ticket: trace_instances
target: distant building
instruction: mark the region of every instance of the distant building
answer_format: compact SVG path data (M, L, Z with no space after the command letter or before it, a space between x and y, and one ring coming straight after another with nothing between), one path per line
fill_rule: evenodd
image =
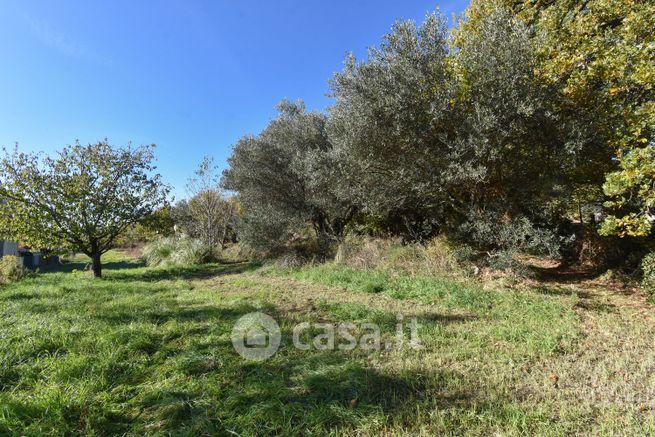
M0 257L7 255L19 256L18 243L10 241L4 240L0 240Z
M44 253L38 251L33 253L30 249L20 248L19 247L18 243L6 240L0 240L0 257L7 256L16 256L22 265L28 268L37 268L47 266L58 261L58 257L56 256L49 255L48 250Z

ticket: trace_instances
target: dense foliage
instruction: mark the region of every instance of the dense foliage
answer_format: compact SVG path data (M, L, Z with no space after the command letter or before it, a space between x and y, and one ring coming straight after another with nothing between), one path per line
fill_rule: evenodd
M129 227L144 219L165 202L169 188L162 183L160 175L153 175L154 146L116 148L104 141L96 144L67 146L55 157L43 157L33 154L20 153L16 150L12 153L6 152L0 163L0 197L2 204L0 211L0 233L6 238L23 242L32 247L64 252L81 252L91 257L94 276L101 276L101 256L112 248L117 237Z
M587 122L604 142L599 149L616 157L621 166L617 171L608 174L604 190L610 200L607 206L611 212L603 228L605 234L648 236L651 231L650 209L653 205L655 178L652 171L655 134L655 3L647 0L569 0L554 2L522 3L516 7L517 13L529 22L534 22L536 49L541 60L539 74L546 82L554 84L566 101L566 106L561 109L594 115Z
M254 247L269 250L298 235L307 227L312 228L321 247L326 247L332 242L341 238L346 226L356 211L355 205L339 195L340 184L345 174L343 165L327 136L325 115L306 111L303 104L284 101L278 105L279 115L259 135L245 137L238 142L229 160L230 168L223 174L223 185L228 189L238 192L242 210L241 237Z
M357 61L352 55L347 58L344 70L333 77L331 84L335 105L329 109L329 135L348 169L348 178L342 181L340 193L365 208L365 212L394 221L400 221L410 233L423 225L422 219L442 216L445 201L449 198L448 182L457 177L453 172L450 147L455 114L452 104L456 91L447 70L446 28L442 19L433 13L419 29L413 22L398 22L379 48L371 48L366 62Z
M19 280L26 276L27 272L16 256L9 255L5 255L0 258L0 284L6 284L14 282Z
M653 6L649 2L600 0L553 2L474 1L451 33L439 13L429 14L420 26L410 21L397 22L378 48L371 48L365 61L347 55L343 71L335 74L330 83L334 104L324 113L307 113L302 105L281 102L279 115L261 134L238 141L223 180L224 186L236 192L243 206L242 239L256 246L278 247L290 244L309 223L313 225L324 249L332 241L341 241L345 231L399 235L406 241L422 241L440 234L495 257L520 251L537 251L574 256L573 238L598 232L604 219L602 234L635 237L634 244L647 246L653 215L654 158L653 153L653 91L654 73Z
M150 242L160 238L172 236L174 232L176 223L172 214L173 208L168 204L158 208L153 212L145 217L137 223L128 227L119 235L115 241L115 246L125 248L134 248L145 242Z
M655 298L655 253L651 253L646 255L642 261L642 266L641 264L643 275L642 284L644 287L650 294L652 298Z

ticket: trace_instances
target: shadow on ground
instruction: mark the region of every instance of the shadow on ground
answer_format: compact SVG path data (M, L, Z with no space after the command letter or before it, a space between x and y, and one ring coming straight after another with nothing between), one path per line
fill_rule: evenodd
M76 336L47 337L26 349L25 357L53 357L52 350L63 351L60 359L92 356L91 364L70 368L60 381L55 373L47 382L52 390L65 386L73 392L91 381L98 380L99 392L85 395L103 401L91 405L66 401L46 409L26 401L5 402L4 414L20 422L17 429L36 423L62 434L77 434L83 422L85 433L103 435L115 434L212 435L293 435L304 429L316 435L373 427L371 433L382 432L390 424L398 430L414 429L418 407L426 411L456 411L497 414L507 395L494 387L478 388L477 375L457 372L447 368L379 370L372 368L366 352L299 350L292 345L294 323L307 315L279 311L271 304L254 306L246 300L235 302L200 298L161 284L128 284L141 281L153 282L180 279L203 279L252 271L260 265L248 262L182 268L140 269L144 264L120 261L104 264L108 284L115 287L111 293L96 293L94 300L89 297L88 288L71 288L64 296L44 294L41 303L28 302L33 296L25 292L17 298L22 311L39 315L43 313L66 320L68 333L75 329ZM251 311L264 311L275 317L282 329L282 347L274 356L262 362L247 361L236 353L230 340L231 331L237 319ZM429 321L436 323L460 323L474 320L474 316L435 314L427 315ZM52 270L62 272L84 269L85 263L69 263ZM22 383L18 372L5 387L9 392ZM35 370L24 375L38 375Z
M219 276L244 273L258 269L262 264L255 262L232 262L185 267L172 266L152 269L135 272L134 270L145 267L145 263L137 260L131 261L120 261L103 263L103 277L116 281L142 281L151 282L180 279L207 279ZM69 273L75 271L85 271L90 269L90 263L84 262L65 262L42 269L42 273Z
M244 273L255 270L261 266L259 263L249 262L242 263L222 264L215 264L186 267L175 267L155 268L139 272L121 271L111 271L106 278L117 281L141 281L152 282L170 280L183 279L187 280L192 279L208 279L220 276Z
M61 263L46 267L42 269L42 273L69 273L75 271L84 271L90 269L90 263L86 262L61 262ZM146 266L143 262L135 260L131 261L121 261L102 263L103 273L107 271L115 271L139 268Z
M555 267L548 267L530 266L530 269L535 273L536 277L540 282L547 283L561 283L570 284L595 279L599 274L598 272L591 269L578 269L569 267L562 265Z

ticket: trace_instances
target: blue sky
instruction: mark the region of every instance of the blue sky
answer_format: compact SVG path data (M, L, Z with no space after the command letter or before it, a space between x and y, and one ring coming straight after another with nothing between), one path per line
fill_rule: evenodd
M52 152L78 138L84 144L106 138L113 144L157 143L158 170L175 189L176 198L184 197L184 183L205 154L213 156L219 166L224 167L232 146L243 134L258 133L275 114L274 105L283 98L303 99L310 109L322 109L329 105L327 82L333 72L341 69L344 56L350 50L360 57L365 56L367 47L377 44L397 18L420 20L437 6L435 2L419 0L326 1L322 0L138 1L112 0L60 1L0 0L0 145L11 146L17 141L21 150ZM439 4L444 14L461 13L468 2L456 0Z

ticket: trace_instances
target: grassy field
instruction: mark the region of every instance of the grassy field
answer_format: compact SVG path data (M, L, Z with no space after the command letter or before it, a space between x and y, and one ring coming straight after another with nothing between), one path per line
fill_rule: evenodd
M465 279L413 277L327 265L285 270L242 263L181 268L150 269L120 253L114 251L105 257L105 279L92 280L81 259L0 290L0 435L440 435L646 435L655 433L655 366L653 310L635 297L622 296L591 282L553 282L515 289L485 287ZM291 343L293 325L302 322L376 322L386 341L395 335L396 314L418 318L422 350L298 351ZM262 311L277 319L283 334L280 351L264 362L245 361L234 350L229 336L236 319L251 311Z

